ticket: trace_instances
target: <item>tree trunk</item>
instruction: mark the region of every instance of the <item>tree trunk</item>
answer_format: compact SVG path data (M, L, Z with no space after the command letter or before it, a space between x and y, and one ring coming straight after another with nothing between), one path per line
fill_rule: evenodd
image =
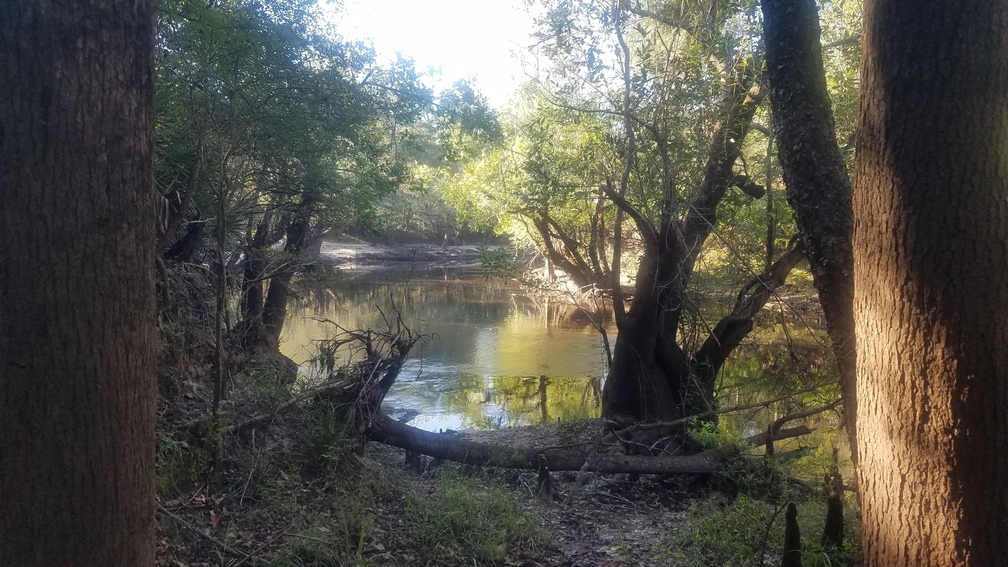
M269 251L270 247L281 240L286 232L282 225L276 227L274 221L276 204L271 202L263 214L249 238L244 250L242 289L242 293L240 301L241 321L239 326L242 345L248 349L258 349L266 344L263 317L265 298L265 280L269 279L267 274Z
M590 268L580 256L577 250L577 243L562 233L552 230L553 227L559 228L545 212L532 217L533 224L543 240L543 244L547 261L558 267L581 289L590 288L595 282ZM554 236L563 248L559 250L554 241Z
M653 244L645 249L636 277L635 294L629 310L624 314L614 346L612 362L603 389L602 413L606 418L635 420L653 419L668 421L682 416L680 385L688 383L689 368L686 356L677 346L674 337L663 336L661 292L656 281L666 282L667 278L658 280L658 247ZM660 353L661 346L671 347L670 352Z
M646 247L636 277L634 296L628 312L616 316L619 329L613 352L613 359L604 388L602 412L605 417L623 420L655 419L665 421L709 409L714 402L696 382L690 368L690 360L677 343L678 326L685 297L685 292L696 259L717 221L717 207L730 187L738 182L733 168L741 153L742 144L751 127L753 117L762 99L760 88L748 66L738 71L737 80L726 87L722 115L713 136L702 182L684 220L678 218L673 200L667 198L660 226L656 226L610 185L604 189L608 197L635 222Z
M794 502L788 502L786 506L785 517L785 529L784 542L782 552L781 567L802 567L801 542L800 530L797 519L797 508Z
M200 174L204 166L204 157L202 145L202 140L197 145L196 155L190 169L186 184L185 193L180 196L177 205L171 208L162 233L158 239L156 250L159 254L168 251L176 241L178 231L186 217L190 205L195 194Z
M607 438L601 447L594 443L555 447L517 447L472 441L452 435L429 432L399 422L378 411L373 415L366 433L370 439L415 453L472 465L532 470L538 469L541 463L540 456L545 456L547 465L551 471L589 471L603 473L676 474L697 474L719 472L724 468L725 456L713 450L687 455L628 455L622 451L619 443ZM781 431L778 438L785 439L810 434L812 429L801 427ZM756 447L766 443L766 434L759 434L745 439Z
M262 277L266 267L266 262L263 256L264 250L251 247L245 251L245 258L242 263L243 271L243 291L240 303L243 327L249 332L254 327L260 327L264 302L264 287ZM253 333L257 336L262 333Z
M288 266L274 275L270 280L270 284L263 306L262 318L266 347L276 350L279 346L279 340L286 317L290 283L299 266L298 265L308 231L308 224L303 220L295 220L287 227L287 240L284 251L289 255Z
M155 213L153 167L153 2L146 0L97 0L72 2L39 0L0 2L0 212L0 520L0 566L145 566L154 564L154 422L155 418L154 281Z
M805 246L839 370L845 407L845 419L854 459L857 463L854 416L856 408L853 303L853 269L851 196L852 188L835 135L835 125L826 83L821 49L818 13L815 0L762 0L764 36L771 102L781 164L789 202L793 208Z
M963 565L1008 565L1008 277L1008 103L1008 2L980 0L918 4L877 0L866 2L854 215L855 325L859 352L857 366L859 479L865 564L871 566Z
M724 458L715 452L664 457L655 457L644 455L628 455L616 452L591 452L592 446L580 447L518 448L470 441L443 434L433 433L406 425L379 412L373 418L367 433L372 440L434 457L473 465L534 470L539 468L541 462L540 455L545 456L548 467L553 471L575 471L580 470L604 473L681 474L711 473L721 471Z

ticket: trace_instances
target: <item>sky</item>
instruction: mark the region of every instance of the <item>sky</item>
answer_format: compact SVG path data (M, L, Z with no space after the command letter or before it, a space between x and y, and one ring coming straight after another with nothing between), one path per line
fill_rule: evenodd
M440 71L440 78L432 80L430 86L438 90L463 78L474 77L480 90L494 107L501 107L525 77L520 61L514 54L529 45L534 18L522 6L522 0L343 0L341 9L334 15L337 30L348 40L372 40L380 59L393 60L397 52L414 59L417 68L422 71L431 68Z

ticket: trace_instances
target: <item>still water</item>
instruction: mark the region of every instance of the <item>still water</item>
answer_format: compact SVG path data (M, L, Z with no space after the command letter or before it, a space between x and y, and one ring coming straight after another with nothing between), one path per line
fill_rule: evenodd
M308 371L315 341L333 335L332 320L349 329L384 328L380 307L388 315L393 299L412 331L430 335L417 344L382 407L392 416L426 430L506 427L599 416L603 375L607 371L602 337L574 306L529 295L517 287L481 277L478 273L437 269L409 274L345 272L342 281L325 289L308 289L290 305L281 351ZM809 385L835 383L832 359L822 330L804 323L791 303L769 305L751 335L734 351L719 375L718 398L722 407L739 406L807 389ZM833 387L817 393L809 393L762 408L735 414L727 421L742 437L763 431L771 421L804 408L824 405L839 395ZM696 316L699 341L723 313L714 305ZM835 430L839 423L836 414L817 416L818 425ZM616 330L609 324L610 341L614 340Z
M307 370L315 341L331 335L334 328L324 320L334 321L349 329L384 327L379 307L388 315L392 301L401 308L403 320L414 332L430 335L417 344L383 405L390 415L407 419L411 425L427 429L495 428L599 416L602 379L605 373L605 353L601 336L573 306L525 294L520 289L462 271L435 270L410 274L350 274L341 284L307 292L291 305L281 351Z

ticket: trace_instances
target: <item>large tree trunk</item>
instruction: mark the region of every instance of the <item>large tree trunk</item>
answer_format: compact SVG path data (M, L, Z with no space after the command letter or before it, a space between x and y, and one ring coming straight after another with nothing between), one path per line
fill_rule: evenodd
M851 183L835 136L835 125L826 83L822 55L818 14L815 0L762 0L764 34L770 94L781 165L789 202L793 208L805 246L839 370L845 409L845 419L853 455L857 463L855 418L856 403L854 374L856 360L853 313L853 273Z
M614 345L612 362L603 388L602 413L606 418L635 420L652 419L666 421L679 418L682 414L678 385L688 382L689 367L686 356L677 346L674 335L668 338L662 334L661 315L663 308L659 298L660 291L656 283L658 266L657 249L653 244L646 249L637 273L635 294L629 309L619 321L619 331ZM660 347L670 345L676 349L672 355L660 352Z
M685 293L695 261L717 221L717 208L727 191L740 182L733 168L741 153L742 144L751 127L753 117L762 99L760 88L747 68L738 72L738 79L726 87L721 118L713 135L702 183L684 218L680 219L668 187L661 224L656 226L610 186L605 189L608 197L634 220L645 244L645 250L636 275L634 296L629 309L623 316L616 312L619 331L614 348L612 361L603 392L602 414L607 418L636 420L647 419L668 420L710 409L714 403L704 384L699 384L691 370L691 360L677 344L678 327L685 299Z
M857 343L857 423L864 554L868 566L969 565L1008 565L1008 277L1008 103L1008 2L980 0L918 4L877 0L866 2L854 216L855 319Z
M0 515L0 566L145 566L154 564L154 434L155 402L154 303L155 192L153 188L153 2L147 0L33 1L0 2L0 207Z

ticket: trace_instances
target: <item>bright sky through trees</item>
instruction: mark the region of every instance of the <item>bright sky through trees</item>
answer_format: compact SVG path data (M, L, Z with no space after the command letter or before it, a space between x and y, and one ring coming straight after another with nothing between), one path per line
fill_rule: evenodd
M525 74L516 53L529 45L533 19L520 0L346 0L335 16L336 29L347 39L371 40L380 58L395 58L396 51L414 59L419 70L433 68L436 74L431 86L438 88L449 85L460 78L475 77L480 90L486 95L493 106L498 107L508 99Z

